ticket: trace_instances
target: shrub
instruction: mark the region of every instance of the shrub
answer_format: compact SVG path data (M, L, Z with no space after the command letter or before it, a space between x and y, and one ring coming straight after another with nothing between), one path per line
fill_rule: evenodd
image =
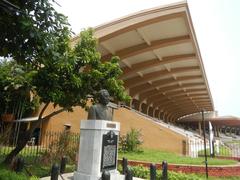
M168 171L168 180L200 180L204 179L194 174L188 174L173 172L172 171ZM145 179L150 179L150 172L149 168L146 168L142 166L132 166L134 167L129 167L132 172L133 176ZM157 179L162 179L162 174L161 170L157 170Z
M130 132L129 132L125 135L120 136L119 145L119 150L124 152L128 151L126 152L137 152L141 151L140 147L143 142L141 139L142 136L141 131L133 128L131 128Z
M44 164L51 164L54 162L59 162L63 156L66 156L69 162L70 161L71 163L75 162L76 154L78 151L79 144L79 140L77 140L76 137L79 139L79 136L78 136L67 131L65 131L59 134L59 138L52 141L47 150L42 154L41 159Z
M0 172L0 180L25 180L27 179L32 180L36 180L40 179L34 176L30 177L27 176L23 173L16 173L12 171L5 169L1 169Z
M129 168L132 173L134 177L144 178L145 179L149 179L150 175L150 171L146 168L142 166L132 166L134 167L129 167Z

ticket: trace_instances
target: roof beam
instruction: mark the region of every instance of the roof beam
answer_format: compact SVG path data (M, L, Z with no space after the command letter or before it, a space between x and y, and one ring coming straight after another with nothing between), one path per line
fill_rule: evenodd
M202 96L195 95L191 96L187 96L181 95L183 96L174 97L176 98L167 97L168 99L173 101L174 102L175 102L186 99L190 100L193 99L191 100L198 99L206 99L210 100L208 95ZM156 99L151 99L151 101L146 101L148 102L155 103L164 101L164 98L154 98Z
M164 108L166 105L166 107L175 105L176 106L183 106L183 107L187 104L192 104L192 106L207 105L211 105L211 103L209 99L199 99L195 98L197 99L187 99L177 102L167 101L155 103L153 105L154 107L158 107L160 106Z
M169 101L163 100L159 100L161 101L157 100L152 102L153 104L153 106L159 106L160 104L163 105L174 104L178 105L176 104L181 104L187 102L209 102L209 103L211 102L209 98L210 97L201 97L195 96L197 97L184 97L177 99L169 99Z
M184 81L191 80L201 79L203 77L200 75L196 75L192 76L185 76L179 77L176 79L173 77L168 78L159 80L153 81L151 84L147 82L147 83L139 85L139 86L134 87L130 89L130 94L131 96L135 96L137 94L143 93L150 90L154 89L159 86L165 86L169 84L172 84L174 82Z
M124 80L124 84L126 88L129 88L134 87L138 85L143 84L151 80L152 81L157 78L162 77L173 74L173 73L175 74L185 72L189 72L199 70L199 67L197 66L191 66L189 67L180 67L171 69L170 73L168 70L166 70L158 71L146 74L143 74L143 77L138 76L136 77L131 78L126 80Z
M199 86L205 85L205 83L203 82L199 83L186 83L181 85L181 86L178 84L168 86L160 88L158 90L156 89L150 90L143 93L139 95L139 100L142 101L152 96L158 95L159 94L168 92L172 90L180 89Z
M152 102L156 99L160 100L164 99L168 98L166 97L172 98L180 93L184 92L184 93L188 94L186 93L193 92L201 92L206 91L206 88L202 88L198 89L187 89L189 90L185 92L182 90L178 90L178 89L174 91L169 92L162 94L156 95L158 96L153 96L147 99L147 103L151 103Z
M177 114L191 114L195 112L199 112L199 110L191 105L187 106L186 105L186 109L183 109L179 107L172 107L164 108L163 111L166 111L172 114L176 113Z
M131 68L123 68L123 76L122 74L121 78L125 78L130 75L134 74L140 71L148 69L154 67L162 65L169 64L175 62L191 60L197 56L194 54L182 54L184 55L179 55L163 57L161 61L159 61L159 58L146 61L138 63L132 65Z
M162 21L184 16L184 12L176 12L178 13L167 14L169 15L160 16L137 23L125 27L114 31L105 35L106 36L97 37L99 42L102 42L110 39L122 34L136 29L139 28L152 24ZM110 23L110 26L114 25L115 23L119 23L119 21L127 21L127 20L132 18L133 17L129 17L122 19L118 21L115 21L113 25L113 23ZM104 28L106 28L107 25L95 28L95 32L98 31L99 31ZM149 13L151 13L150 11Z
M118 57L122 60L126 58L140 54L146 52L161 48L174 45L180 44L188 42L191 42L191 39L189 35L184 35L186 36L182 36L170 38L165 39L157 40L151 42L151 45L149 45L145 43L140 44L130 47L126 48L116 51L117 52L113 55L120 56ZM102 57L103 60L107 60L111 58L113 54L109 54Z

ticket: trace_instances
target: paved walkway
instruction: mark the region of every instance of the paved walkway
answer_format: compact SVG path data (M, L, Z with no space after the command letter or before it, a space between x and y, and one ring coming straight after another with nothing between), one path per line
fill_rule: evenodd
M63 174L61 179L60 175L58 179L59 180L73 180L73 173L65 173L67 174ZM41 178L40 180L50 180L50 177L43 177L45 178ZM134 177L133 180L142 180L144 179ZM119 178L123 180L125 179L123 175L122 174L122 178Z
M60 175L58 179L60 180L64 180L62 179L67 180L73 180L73 173L65 173L67 174L62 174L62 178L61 179ZM50 180L50 177L43 177L45 178L40 178L40 180Z

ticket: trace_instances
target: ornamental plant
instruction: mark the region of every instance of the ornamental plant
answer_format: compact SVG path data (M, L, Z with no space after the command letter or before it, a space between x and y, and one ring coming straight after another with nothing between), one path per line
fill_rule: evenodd
M110 59L102 60L100 54L97 50L97 40L94 38L92 29L88 29L81 32L79 40L74 47L70 47L72 33L66 17L56 11L53 7L54 0L9 0L10 5L4 1L5 5L0 7L0 42L2 45L0 48L0 56L9 57L15 62L28 71L25 72L30 74L31 79L25 79L32 91L38 95L40 103L44 104L39 114L38 118L24 134L20 137L16 147L5 159L4 163L9 164L16 155L24 148L31 136L35 128L40 126L41 123L64 111L72 111L73 106L78 106L85 107L87 100L90 94L95 99L97 92L101 89L107 89L114 100L125 101L129 100L129 96L125 92L123 83L119 78L122 72L118 63L119 57L113 57ZM43 114L50 104L60 107L43 118Z

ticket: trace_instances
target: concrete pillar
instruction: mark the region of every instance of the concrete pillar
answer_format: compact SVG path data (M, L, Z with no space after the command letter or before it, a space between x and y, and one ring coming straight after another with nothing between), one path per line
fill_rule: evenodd
M217 130L216 134L217 132L216 136L219 137L220 137L220 130L219 126L216 126L216 132Z
M157 109L158 108L154 108L153 111L153 116L155 119L155 113Z
M217 127L215 126L213 126L214 137L217 137Z
M142 111L142 106L143 102L140 102L139 105L139 109L138 109L141 113Z
M171 114L170 112L167 116L167 121L170 122L171 122L170 118L171 120L170 116L171 118Z
M133 98L130 100L129 107L132 108Z
M201 121L198 122L198 128L199 134L201 137L202 134Z
M149 112L150 106L147 106L147 115L149 115Z
M164 111L163 118L164 122L168 123L166 122L168 122L167 118L167 114L169 113L165 112Z

